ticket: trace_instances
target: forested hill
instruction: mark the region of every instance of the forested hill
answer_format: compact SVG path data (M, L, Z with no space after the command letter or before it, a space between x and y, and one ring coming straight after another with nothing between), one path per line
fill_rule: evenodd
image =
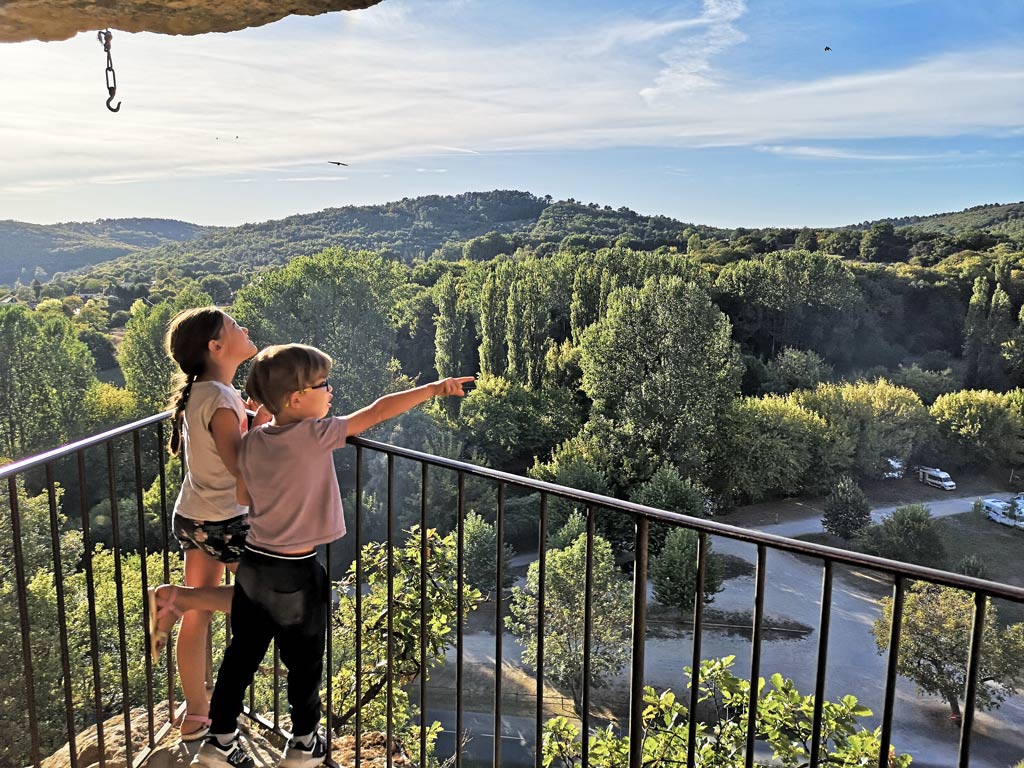
M50 276L55 271L71 271L103 261L109 262L87 271L90 276L122 282L148 281L159 266L193 275L236 273L285 263L295 256L314 253L331 246L388 252L405 261L426 258L440 251L443 256L485 259L513 251L521 245L559 244L568 236L577 236L580 245L610 245L620 238L646 246L685 245L684 230L699 231L706 236L726 236L728 231L689 225L668 217L640 215L628 209L561 201L517 191L494 191L447 196L427 196L371 206L348 206L231 228L201 228L177 222L181 235L154 239L159 230L140 227L137 220L100 221L94 224L39 226L10 222L0 227L0 283L30 282L39 266Z
M166 219L128 218L124 219L101 219L94 222L40 225L8 220L0 220L0 284L13 284L17 279L27 284L37 277L44 281L57 272L65 272L163 244L187 241L219 229L215 227L203 227L185 222Z
M896 227L911 227L924 231L950 234L971 229L1011 235L1019 235L1024 233L1024 201L1014 203L981 205L967 208L959 212L885 219L874 222L864 222L852 227L859 229L868 229L875 224L888 223Z
M235 276L236 283L252 272L331 247L379 251L406 262L428 258L486 260L526 247L542 256L564 245L593 249L618 245L640 250L704 248L706 258L720 263L777 249L821 247L826 253L870 261L919 261L926 265L962 249L984 250L1003 240L1024 238L1024 203L981 206L958 213L867 222L837 229L722 229L573 200L556 201L521 191L498 190L447 196L427 196L370 206L349 206L230 228L201 227L173 220L125 219L45 226L0 221L0 285L27 284L37 275L43 283L59 271L97 279L105 284L148 284L165 274L199 278L208 275Z

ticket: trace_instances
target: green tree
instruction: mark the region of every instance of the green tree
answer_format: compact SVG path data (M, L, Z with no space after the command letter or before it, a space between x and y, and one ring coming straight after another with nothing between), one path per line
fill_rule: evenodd
M1024 459L1024 421L1011 405L1011 401L1007 396L988 391L964 390L940 396L931 407L930 411L945 447L945 460L955 466L985 466L993 463L1002 466L1018 466Z
M951 716L959 723L961 716L960 701L966 686L968 656L974 612L973 594L961 590L916 581L906 591L902 617L902 630L897 668L900 674L913 680L921 692L942 696L950 708ZM1019 660L1024 657L1024 622L1000 628L996 606L990 600L985 614L978 683L975 699L975 707L983 712L996 708L1024 686L1024 673ZM887 651L894 603L890 597L882 600L883 614L872 626L880 654Z
M880 477L889 470L888 457L907 459L931 436L932 425L927 411L916 394L908 389L895 386L883 378L874 382L860 381L854 383L822 384L813 390L803 390L793 393L792 397L798 404L820 415L834 432L837 440L841 440L852 449L853 469L866 477Z
M838 474L848 469L851 461L851 445L818 414L790 398L769 395L761 398L738 398L731 403L723 419L713 453L711 485L726 496L735 500L756 502L778 496L786 496L828 488Z
M580 418L570 392L562 389L547 389L531 390L522 384L500 377L483 375L477 380L476 387L461 401L460 428L468 443L479 450L491 461L500 465L516 464L547 453L557 444L569 438L580 428Z
M544 588L544 617L545 639L544 673L550 681L571 693L577 712L581 712L582 702L585 584L587 539L584 534L568 547L549 551L546 558L546 578L543 587L539 582L539 563L533 562L529 567L526 586L513 588L506 625L523 647L523 661L532 667L537 664L538 600L540 589ZM597 535L592 541L593 561L593 577L590 661L590 685L595 688L603 687L628 662L631 616L631 584L617 570L610 544Z
M989 283L985 277L977 277L974 282L973 290L963 327L963 347L962 352L965 370L964 375L967 386L975 387L983 383L987 375L989 352L987 348L989 335L987 309L989 302Z
M1000 390L1005 389L1008 382L1007 367L1003 354L1003 349L1011 340L1015 331L1010 298L1005 290L997 284L993 291L990 303L988 317L988 336L985 347L988 356L987 367L989 378L988 386Z
M234 308L236 319L250 330L250 335L259 346L291 342L307 343L326 351L333 359L331 378L334 389L334 411L344 413L366 405L381 395L398 388L398 363L394 360L395 332L390 320L393 292L402 279L401 267L376 254L347 252L340 249L328 249L316 255L294 259L284 268L264 272L237 293Z
M800 230L795 239L794 244L794 249L802 250L810 252L817 251L819 247L817 233L813 230L805 227Z
M458 290L457 279L449 272L436 284L434 299L437 312L435 319L435 367L440 377L460 375L462 370L463 356L461 346L465 322L458 310Z
M675 608L685 615L693 610L696 592L698 532L688 528L673 528L667 535L662 551L651 560L650 575L656 600L662 605ZM722 588L722 570L720 560L709 555L705 567L704 603L711 603L715 596Z
M394 679L393 724L396 737L406 748L418 753L417 707L410 702L407 691L418 678L444 663L445 653L454 642L457 616L457 545L455 533L442 537L433 529L426 532L427 556L426 601L420 595L422 570L420 529L414 527L394 548L393 599L388 597L388 544L382 543L366 544L362 552L363 592L361 603L363 621L360 627L355 620L357 573L354 561L343 580L337 583L339 602L331 618L331 629L336 639L332 646L333 692L331 702L336 735L353 734L357 708L360 712L363 729L384 731L387 726L387 682ZM463 592L463 620L482 600L479 590L467 582ZM361 632L362 677L357 677L354 630ZM426 668L420 662L421 609L427 607L424 631ZM435 722L428 727L428 753L441 727ZM393 630L389 641L388 612ZM410 755L420 764L437 764L418 761L418 754Z
M845 476L840 479L824 502L823 526L827 532L840 538L849 540L871 522L871 509L863 492L852 478Z
M50 447L79 434L83 426L81 402L95 381L94 364L87 347L77 339L71 322L61 316L39 318L24 305L0 305L0 456L15 458Z
M735 659L734 655L719 659L703 660L700 665L698 702L715 714L714 722L698 724L695 751L697 765L709 768L739 768L745 764L751 683L730 673ZM762 677L758 680L756 727L758 738L771 750L772 764L787 768L806 767L812 746L815 701L813 696L802 696L792 681L777 674L770 676L770 688ZM880 750L880 728L869 732L859 721L873 714L850 694L837 700L823 702L819 762L840 768L856 768L877 763ZM683 697L668 689L660 693L650 686L645 687L641 731L643 741L641 765L650 767L686 764L689 744L689 716ZM578 727L565 717L556 717L545 723L542 747L543 765L573 768L581 763L581 740ZM594 768L620 768L627 763L630 746L628 735L618 736L614 725L587 734L589 763ZM912 757L892 750L887 765L891 768L908 768ZM684 671L692 684L692 670L684 667Z
M915 564L935 566L945 560L945 548L937 526L927 506L919 504L911 504L899 507L879 524L862 529L857 539L858 548L868 554Z
M497 527L473 511L466 515L464 523L464 554L466 566L466 578L471 586L488 595L494 595L493 600L501 600L501 595L497 593ZM514 550L509 544L503 543L503 575L502 590L507 589L515 583L515 576L511 571L511 559L514 555Z
M574 344L578 344L585 330L598 319L601 306L601 273L599 267L595 264L581 264L577 269L573 279L573 287L570 311L571 319L571 333Z
M508 352L506 334L506 323L508 308L508 293L511 280L513 265L507 262L501 262L493 271L489 273L484 281L480 295L481 346L479 351L480 359L480 373L489 375L500 376L504 374L508 364Z
M696 475L705 470L712 436L723 411L738 391L741 367L728 320L697 285L674 277L649 278L642 288L621 288L610 296L607 314L587 331L580 346L584 390L593 402L593 412L605 416L622 436L625 450L641 466L650 466L641 476L650 476L656 466L666 461Z
M541 387L545 365L545 346L548 336L548 322L547 289L536 265L521 270L511 285L508 299L506 321L506 337L508 357L507 377L534 389Z
M709 491L700 484L682 476L675 467L665 464L657 469L650 478L636 487L630 495L630 501L640 504L670 511L694 517L702 518L707 515L710 507ZM670 527L655 523L650 526L649 535L649 549L654 554L660 554Z
M799 350L786 347L767 365L768 379L764 386L765 390L782 394L798 389L812 389L820 383L830 380L833 375L832 366L828 365L821 356L811 350Z
M164 339L170 319L181 310L212 304L209 295L193 290L185 289L172 301L162 302L154 306L140 299L132 304L130 317L125 328L125 334L118 349L118 361L125 378L125 387L135 398L140 410L147 414L160 412L166 408L171 386L171 379L176 369L175 365L165 352Z

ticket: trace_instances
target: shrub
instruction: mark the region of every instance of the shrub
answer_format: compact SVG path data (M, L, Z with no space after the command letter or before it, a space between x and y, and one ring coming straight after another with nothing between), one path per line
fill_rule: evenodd
M667 535L662 553L653 559L649 570L655 597L659 603L686 612L693 609L696 590L698 533L691 529L675 528ZM710 603L722 588L722 570L718 559L709 556L706 563L704 601Z
M844 475L839 481L825 501L822 522L826 531L835 536L848 540L871 523L870 508L863 492L852 478Z
M927 507L919 504L912 504L898 508L878 525L873 525L863 530L858 539L858 547L865 553L896 560L923 565L941 564L945 558L945 549L936 524Z

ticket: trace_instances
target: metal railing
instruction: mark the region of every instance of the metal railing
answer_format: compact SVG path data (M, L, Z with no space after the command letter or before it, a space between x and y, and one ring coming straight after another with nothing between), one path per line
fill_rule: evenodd
M634 527L631 647L628 720L629 768L641 767L650 525L654 523L687 528L698 532L687 765L695 766L699 683L710 536L753 544L757 551L752 623L746 766L753 766L761 656L768 550L811 557L822 566L810 766L819 766L835 565L874 570L893 578L893 610L888 644L878 766L889 765L904 598L908 582L921 581L968 591L974 595L974 610L957 765L968 767L987 601L995 597L1024 604L1024 589L692 517L360 438L353 438L355 507L350 514L355 542L354 616L357 627L363 627L365 453L383 457L386 465L385 493L387 573L394 573L396 533L395 460L415 462L420 468L420 563L427 562L428 494L433 470L455 473L456 485L457 582L455 644L455 768L463 768L466 719L464 710L466 583L465 527L467 478L495 485L496 585L503 585L507 489L538 493L538 625L536 654L535 763L540 768L545 698L545 596L549 500L565 499L586 509L581 756L583 768L589 765L594 562L597 510L629 516ZM27 725L30 738L27 759L38 767L43 757L34 658L47 648L33 647L33 618L30 612L20 504L25 482L47 495L56 605L56 634L48 636L59 648L64 714L72 768L76 768L75 739L83 725L95 725L103 768L104 722L119 710L124 723L127 765L140 766L171 727L171 719L157 726L153 714L159 686L172 713L176 694L173 668L166 654L166 680L156 684L156 671L144 652L144 696L133 701L129 685L129 646L133 642L148 648L142 627L127 627L127 606L140 604L145 627L145 590L151 583L145 556L140 558L140 593L124 594L122 580L121 501L129 485L138 527L138 550L162 552L162 581L171 579L164 435L164 413L1 467L0 480L7 480ZM103 480L87 471L86 452L104 447L106 498L110 505L115 586L117 671L101 670L93 539L90 526L90 490ZM66 601L55 468L73 461L84 554L75 569L85 579L89 634L83 657L71 658ZM502 765L503 604L499 597L494 606L493 767ZM420 614L418 706L424 723L428 709L426 641L427 568L419 568ZM387 615L386 748L388 768L393 764L395 680L393 674L395 629L390 608ZM144 514L144 455L159 487L160 542L147 541ZM363 719L359 685L363 677L362 631L354 632L356 694L354 751L356 766L361 758ZM74 674L82 663L90 664L91 712L84 713L75 705ZM273 718L264 717L251 706L246 713L270 730L287 737L278 717L278 667L276 653L273 666ZM149 714L141 748L133 750L131 706L145 706ZM328 632L327 703L332 702L332 635ZM427 754L427 732L420 728L419 755ZM393 579L387 579L388 605L394 604ZM132 441L129 453L114 450L125 439ZM332 730L333 706L326 706L327 729ZM329 573L332 562L334 544L325 550Z

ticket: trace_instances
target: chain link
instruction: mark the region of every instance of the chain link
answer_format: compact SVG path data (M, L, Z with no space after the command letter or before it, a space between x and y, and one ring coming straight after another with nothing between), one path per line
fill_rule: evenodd
M103 46L106 56L106 65L105 76L109 97L106 101L107 108L113 112L119 111L121 104L120 100L115 107L111 105L116 93L116 74L113 67L111 53L112 32L109 29L97 32L97 39Z

